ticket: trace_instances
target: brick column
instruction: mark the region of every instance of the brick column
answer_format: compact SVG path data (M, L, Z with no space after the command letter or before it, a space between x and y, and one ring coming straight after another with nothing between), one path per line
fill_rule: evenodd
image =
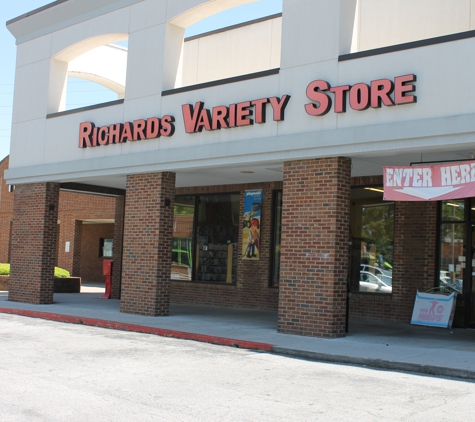
M151 173L127 176L127 187L124 226L124 241L122 265L121 312L152 316L167 316L169 312L172 243L173 229L173 214L175 187L175 173Z
M79 277L81 273L81 257L82 235L82 226L83 224L81 220L75 220L74 225L74 234L72 248L72 257L73 255L72 264L72 269L71 276L75 277Z
M112 299L120 299L122 271L123 244L124 228L125 198L122 196L120 197L116 197L115 202L115 217L114 232L113 255L112 291Z
M9 300L13 301L37 304L49 304L53 303L54 279L54 270L56 254L58 209L59 195L59 184L53 183L37 183L16 186L14 198L14 213L11 258L11 275L9 283Z
M350 206L351 161L344 157L302 160L284 163L283 204L281 262L279 293L279 312L278 331L285 333L330 338L345 336L346 301L348 262L349 219Z
M409 322L411 318L413 309L416 292L418 290L423 292L433 287L436 275L437 225L437 202L396 202L396 209L394 235L393 307L394 318L399 321Z

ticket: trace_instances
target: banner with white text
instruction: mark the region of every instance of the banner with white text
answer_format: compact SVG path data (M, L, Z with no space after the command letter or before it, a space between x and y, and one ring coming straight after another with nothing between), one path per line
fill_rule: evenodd
M393 201L435 201L457 199L471 197L475 197L475 162L459 162L455 163L448 163L440 165L424 166L425 165L409 166L384 167L383 173L384 177L384 200Z

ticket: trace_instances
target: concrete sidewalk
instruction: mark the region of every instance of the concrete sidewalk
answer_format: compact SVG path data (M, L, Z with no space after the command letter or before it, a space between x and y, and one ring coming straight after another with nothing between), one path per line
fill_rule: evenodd
M169 317L147 317L121 313L119 300L99 300L101 289L87 289L90 293L54 295L55 304L49 305L36 305L8 302L8 292L0 292L0 312L115 329L136 331L264 351L313 360L359 365L390 370L397 370L465 379L475 380L475 330L455 329L451 330L405 324L371 322L359 320L350 320L349 334L344 338L328 340L277 333L277 312L190 305L171 305Z

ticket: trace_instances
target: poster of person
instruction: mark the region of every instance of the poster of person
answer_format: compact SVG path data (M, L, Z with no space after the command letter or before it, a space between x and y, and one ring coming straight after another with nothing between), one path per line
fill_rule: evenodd
M248 260L259 260L260 254L260 237L261 215L263 192L262 190L250 190L246 191L245 190L243 224L243 243L242 247L243 259Z

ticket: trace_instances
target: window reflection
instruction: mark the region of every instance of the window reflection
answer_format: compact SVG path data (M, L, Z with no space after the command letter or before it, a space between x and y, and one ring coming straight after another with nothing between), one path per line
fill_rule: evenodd
M440 264L439 283L439 287L447 289L452 292L462 293L463 289L463 280L466 267L466 257L465 224L441 224L441 231Z
M179 280L192 280L193 253L193 239L194 223L195 201L195 197L176 197L174 209L173 234L172 261L171 278Z
M171 278L177 280L235 283L237 271L237 246L239 230L239 216L240 194L216 194L215 195L179 196L175 197L173 236L172 261Z
M383 192L381 188L375 188L367 189L361 188L351 190L351 212L350 219L351 241L350 266L350 287L352 291L376 293L392 293L393 248L394 236L394 203L383 202Z
M204 195L198 197L197 248L197 274L196 279L203 281L229 283L235 283L237 271L237 248L239 229L239 216L240 194L221 194L219 195Z

